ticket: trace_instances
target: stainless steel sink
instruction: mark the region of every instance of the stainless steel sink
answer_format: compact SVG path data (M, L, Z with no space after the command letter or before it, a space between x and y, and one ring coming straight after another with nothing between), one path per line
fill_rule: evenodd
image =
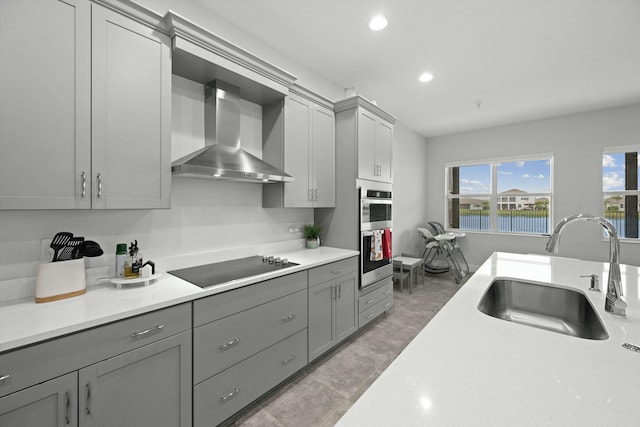
M609 338L608 334L592 305L583 293L578 291L530 282L512 279L495 279L489 287L481 299L478 308L482 312L492 317L580 338L596 340L603 340Z

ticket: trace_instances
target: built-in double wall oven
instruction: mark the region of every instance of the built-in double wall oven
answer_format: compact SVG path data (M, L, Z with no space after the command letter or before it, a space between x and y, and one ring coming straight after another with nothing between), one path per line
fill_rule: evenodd
M364 288L392 275L393 271L391 254L386 252L382 256L374 249L376 245L374 239L383 239L385 242L378 242L388 246L390 252L392 229L392 192L360 187L360 242L361 276L360 286Z

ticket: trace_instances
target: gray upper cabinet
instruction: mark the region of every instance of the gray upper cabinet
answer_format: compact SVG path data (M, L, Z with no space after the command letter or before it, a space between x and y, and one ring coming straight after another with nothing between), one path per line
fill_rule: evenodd
M65 209L154 208L169 207L170 176L170 89L171 69L169 37L127 17L85 0L45 0L34 2L9 0L0 2L0 160L0 209Z
M2 0L0 7L0 209L66 209L90 207L91 187L82 185L83 174L87 184L90 180L91 166L90 124L91 101L90 71L91 63L91 4L85 0L65 1L56 0L38 1Z
M264 159L283 169L294 178L294 182L264 186L263 192L263 207L335 207L335 118L331 102L299 86L294 85L289 96L282 102L265 107L263 138L265 138L263 153Z
M393 128L396 118L360 96L356 96L335 103L336 119L339 127L343 130L337 143L348 147L352 147L356 150L357 166L357 178L372 181L387 183L392 183L393 173L392 169L393 147Z
M169 37L153 29L100 6L92 5L92 175L93 179L92 204L93 208L169 208L171 175L171 114L171 66Z

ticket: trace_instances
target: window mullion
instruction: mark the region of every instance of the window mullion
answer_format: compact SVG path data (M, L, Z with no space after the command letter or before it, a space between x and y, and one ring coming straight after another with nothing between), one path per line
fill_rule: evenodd
M493 233L497 231L498 202L497 191L497 163L491 163L491 178L490 201L490 228Z

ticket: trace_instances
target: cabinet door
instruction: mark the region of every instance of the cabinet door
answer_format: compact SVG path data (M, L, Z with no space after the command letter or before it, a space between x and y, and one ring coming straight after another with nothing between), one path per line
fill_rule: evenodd
M392 183L392 126L384 121L378 120L375 125L375 153L376 163L378 166L378 172L377 181Z
M191 377L191 332L184 332L162 340L84 368L79 373L79 425L96 427L145 426L187 427L191 425L192 382Z
M284 207L311 207L310 188L310 181L311 155L310 151L311 141L311 104L304 99L291 94L285 101L285 145L284 156L285 172L294 177L294 182L284 183Z
M358 287L355 272L347 275L339 277L337 281L338 292L338 296L335 301L336 305L335 316L335 335L337 343L357 330L357 309Z
M375 139L376 117L363 110L358 110L358 149L358 177L362 179L377 180L377 174L378 170L375 157Z
M335 130L335 116L333 112L327 109L316 106L313 110L312 132L313 160L312 172L313 172L312 188L314 192L314 207L335 207Z
M331 280L310 287L308 297L309 298L308 311L309 320L308 327L308 354L309 362L322 354L333 346L335 342L334 335L334 327L333 323L335 306L334 303L336 287L335 286L335 280Z
M29 426L48 427L68 427L77 426L77 372L69 374L47 381L15 393L0 398L0 427L24 427Z
M170 141L170 88L171 76L170 41L168 37L148 27L100 6L92 5L92 151L93 207L98 209L109 208L156 208L169 207L169 192L171 176Z
M66 209L90 207L90 188L86 188L82 197L82 173L89 180L90 174L90 54L90 4L83 0L46 0L40 1L0 0L0 209Z

